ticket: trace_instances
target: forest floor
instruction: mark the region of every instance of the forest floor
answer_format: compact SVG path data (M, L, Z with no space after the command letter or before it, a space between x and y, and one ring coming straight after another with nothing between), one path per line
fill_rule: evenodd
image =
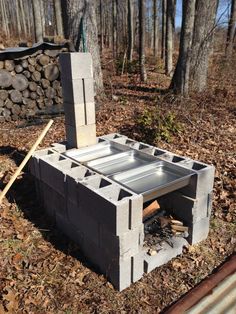
M0 213L0 313L139 313L159 313L198 283L235 252L236 242L236 87L235 69L231 66L227 66L217 56L209 78L209 89L203 94L193 95L188 99L182 99L174 96L166 91L170 80L163 74L161 65L156 65L150 57L148 71L148 84L140 84L137 74L120 76L110 75L113 65L108 59L103 59L107 98L101 103L97 116L97 135L118 132L151 143L175 153L215 165L216 169L214 189L214 198L209 237L199 244L186 248L182 254L163 266L156 269L119 294L103 276L99 274L89 265L77 246L63 235L49 223L36 197L32 179L26 170L16 181L7 197L3 202ZM46 122L42 124L30 125L20 122L0 124L0 189L7 182L19 163L33 144ZM171 114L181 126L181 130L168 134L168 142L161 139L150 140L138 126L137 115L145 110L152 110L157 106L163 116ZM40 147L48 147L51 143L61 141L65 139L64 118L58 116Z

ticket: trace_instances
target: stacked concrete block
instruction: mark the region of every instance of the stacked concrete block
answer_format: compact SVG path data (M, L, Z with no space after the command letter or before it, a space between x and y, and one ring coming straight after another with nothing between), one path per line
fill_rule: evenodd
M180 166L191 170L193 174L190 179L190 183L183 188L179 189L177 193L172 193L163 198L165 199L163 206L168 207L168 209L172 211L174 215L185 222L190 228L188 240L190 244L194 244L203 240L207 237L209 230L209 222L212 205L214 174L215 170L214 166L205 164L188 158L171 153L171 152L135 141L125 136L118 134L113 134L109 139L114 142L120 143L147 154L155 156L159 160L163 160L177 164ZM162 198L159 202L163 202Z
M144 234L142 220L142 208L143 202L142 195L137 195L122 187L118 184L103 176L95 173L86 167L69 159L64 155L52 149L37 151L32 158L30 164L30 169L40 186L40 196L43 200L43 204L47 213L55 222L58 228L78 244L91 263L98 269L106 275L117 289L121 290L125 288L142 277L143 271L143 246Z
M61 78L63 91L63 97L65 114L66 132L68 147L74 147L78 148L94 144L96 143L96 135L95 112L94 93L93 80L92 59L90 53L64 53L60 55Z

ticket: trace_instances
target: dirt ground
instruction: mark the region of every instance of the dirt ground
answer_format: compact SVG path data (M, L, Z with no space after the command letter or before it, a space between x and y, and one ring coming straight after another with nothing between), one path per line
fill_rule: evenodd
M165 265L156 269L122 292L115 291L105 277L92 268L83 256L79 248L51 225L36 198L33 181L26 169L17 180L1 206L0 219L0 313L159 313L207 276L229 256L235 252L236 242L236 85L235 72L231 66L225 69L226 65L217 56L209 76L210 88L205 94L194 95L186 100L172 95L166 91L169 81L162 72L161 65L156 65L151 58L148 70L149 81L146 85L140 84L137 74L118 76L109 74L113 67L109 60L103 59L106 91L107 97L101 102L97 115L97 134L100 135L114 132L118 132L140 140L146 141L136 123L136 113L157 106L163 114L171 112L182 126L181 131L173 134L171 141L157 140L154 144L161 148L211 164L215 164L216 169L214 189L214 197L209 238L199 244L185 249L182 255L177 257ZM24 122L5 123L0 126L0 189L6 183L41 131L47 121L31 125ZM65 140L64 124L64 116L57 118L40 147L48 147L51 143Z

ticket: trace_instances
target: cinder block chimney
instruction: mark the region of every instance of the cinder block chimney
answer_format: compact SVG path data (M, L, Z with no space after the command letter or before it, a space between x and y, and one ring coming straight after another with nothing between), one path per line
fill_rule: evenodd
M72 53L64 53L60 55L61 80L63 91L63 98L65 114L65 122L67 143L69 148L79 148L95 144L96 142L95 106L94 99L93 73L92 64L92 58L90 53L79 53L76 52Z

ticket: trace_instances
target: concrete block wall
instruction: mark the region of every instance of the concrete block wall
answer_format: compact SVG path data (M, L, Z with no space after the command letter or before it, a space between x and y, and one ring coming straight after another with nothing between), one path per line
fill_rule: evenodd
M161 204L170 211L177 217L185 222L190 227L190 231L188 241L191 245L197 243L203 240L207 237L209 230L209 222L212 205L214 176L215 170L214 165L210 165L177 155L165 150L140 142L138 142L120 134L115 133L100 137L102 138L131 147L134 149L150 155L155 156L159 159L165 160L169 162L177 164L182 167L192 170L195 174L191 176L190 183L185 187L180 189L176 192L170 194L165 197L160 199ZM201 222L202 224L202 228L200 233Z
M61 79L63 91L63 99L65 115L65 124L68 147L74 147L78 148L94 144L96 143L96 134L95 111L93 78L92 61L91 53L62 53L59 58L61 70Z
M101 175L95 173L86 167L67 158L52 148L39 151L36 152L32 158L29 165L31 172L35 177L38 192L47 213L56 224L58 228L78 244L91 263L107 276L117 290L122 290L142 277L143 273L143 247L144 233L142 219L143 202L142 195L138 195L124 188L118 184Z

